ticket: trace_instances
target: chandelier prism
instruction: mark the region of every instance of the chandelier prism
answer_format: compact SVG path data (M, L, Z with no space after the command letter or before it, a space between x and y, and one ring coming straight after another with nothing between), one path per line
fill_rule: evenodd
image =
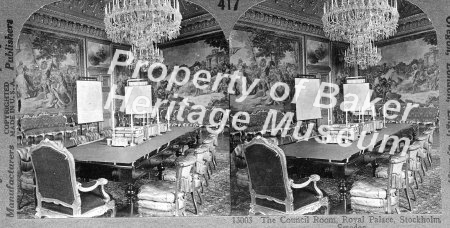
M360 66L361 69L366 69L370 66L375 66L380 61L382 57L378 50L378 48L370 42L369 42L362 45L356 45L350 44L350 46L345 52L345 56L344 58L347 65L348 66L354 66L355 64Z
M324 5L324 14L322 18L325 34L333 41L338 41L355 43L364 39L368 40L372 42L388 38L396 33L399 16L396 0L331 0Z
M330 0L324 4L322 21L325 34L331 41L345 42L350 44L349 48L346 52L345 59L348 64L356 64L360 66L364 69L370 66L376 65L381 58L381 56L374 44L377 41L389 38L395 34L398 24L399 17L397 0Z
M180 32L182 16L181 14L178 0L114 0L105 6L105 15L104 20L106 33L110 40L117 43L126 43L132 45L134 50L140 50L137 52L142 52L158 54L160 52L155 52L156 45L176 38Z

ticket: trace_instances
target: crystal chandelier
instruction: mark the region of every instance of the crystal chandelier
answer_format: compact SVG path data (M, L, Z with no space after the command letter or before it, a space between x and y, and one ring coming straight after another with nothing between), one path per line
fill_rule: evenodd
M368 42L363 44L357 45L351 44L349 48L345 51L345 56L344 58L347 65L348 66L352 66L356 64L360 66L361 69L366 69L370 66L374 66L380 61L382 57L380 53L378 52L378 48L374 46L371 42Z
M154 43L150 45L147 45L149 46L143 48L139 48L134 46L132 47L132 51L133 55L135 58L132 65L134 65L140 60L149 63L142 67L144 71L145 70L153 63L157 63L156 62L160 63L164 62L163 53Z
M365 59L355 60L359 57L367 56L367 51L374 48L373 42L388 38L394 35L396 31L398 23L399 15L397 8L397 0L329 0L324 6L324 13L322 20L325 34L333 41L348 42L352 47L346 52L355 54L353 58L348 57L347 59L352 59L356 62L365 66L372 65L374 62L365 62L366 59L374 60L378 59L378 54ZM360 54L354 52L360 50L367 50Z
M158 59L159 51L155 51L156 45L176 38L179 34L182 17L180 11L178 0L111 0L113 1L105 6L105 16L104 20L106 33L109 39L117 43L127 43L133 45L133 50L139 53L143 52L148 53L141 56L154 55L154 59Z

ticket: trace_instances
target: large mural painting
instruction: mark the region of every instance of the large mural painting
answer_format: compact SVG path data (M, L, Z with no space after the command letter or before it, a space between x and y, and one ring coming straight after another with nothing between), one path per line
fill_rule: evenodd
M416 103L426 107L437 107L439 94L438 85L439 72L438 59L438 50L434 39L430 39L430 35L421 38L410 40L381 47L382 58L379 65L360 72L360 74L366 77L371 84L374 91L374 95L385 100L394 99L402 103Z
M292 109L291 100L294 92L292 90L288 99L283 102L274 101L270 96L270 89L275 82L286 82L292 89L295 84L295 77L303 72L303 47L301 38L297 38L297 40L285 38L266 31L258 30L249 31L233 30L230 38L231 54L230 61L233 70L238 70L247 80L247 86L248 88L255 79L261 79L257 86L250 94L244 102L235 102L241 93L241 84L237 84L236 95L230 97L230 103L232 110L239 111L243 110L250 111L274 109L285 110ZM285 93L283 87L278 87L276 94L280 96Z
M82 55L81 51L82 41L77 39L71 39L57 36L53 34L39 31L24 31L20 36L18 44L18 49L16 53L16 62L17 76L15 81L17 86L17 94L19 102L19 113L41 113L76 112L76 81L83 73Z

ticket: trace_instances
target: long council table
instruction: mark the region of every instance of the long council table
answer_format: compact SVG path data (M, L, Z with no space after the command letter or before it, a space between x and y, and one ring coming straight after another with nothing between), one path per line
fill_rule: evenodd
M107 146L105 140L99 141L67 149L72 153L76 163L78 172L77 175L82 178L99 178L101 177L116 180L123 182L133 182L133 171L138 168L147 161L148 158L156 154L157 150L169 144L174 140L186 134L195 132L199 129L196 127L172 127L170 131L154 137L142 143L135 146L121 147L117 147Z
M358 146L359 139L353 142L350 146L344 147L338 144L325 144L318 142L314 138L307 141L298 142L282 145L280 147L284 152L286 156L296 158L296 165L300 167L308 166L312 172L316 172L318 170L326 170L326 172L330 172L334 178L340 179L339 188L342 200L344 200L344 210L346 213L347 207L347 203L346 201L349 187L346 178L360 168L363 163L363 158L364 150L361 150ZM385 136L395 135L400 138L404 136L410 136L413 130L413 125L409 124L387 124L386 128L381 129L374 133L366 135L362 141L362 145L365 147L369 145L374 137L377 137L376 144L380 144Z

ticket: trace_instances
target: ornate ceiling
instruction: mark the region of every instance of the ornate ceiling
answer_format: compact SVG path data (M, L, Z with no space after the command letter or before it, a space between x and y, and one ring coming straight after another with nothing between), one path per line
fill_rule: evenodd
M323 12L323 7L325 0L268 0L256 6L260 8L273 9L278 11L282 11L287 13L301 15L299 16L313 18L319 22ZM417 14L423 13L423 11L419 8L413 4L405 0L398 0L400 18L405 18Z
M281 13L285 13L298 16L301 18L306 18L317 23L320 23L320 18L322 15L322 11L325 0L268 0L255 7L262 9L270 10ZM104 15L104 5L112 0L64 0L45 6L45 9L62 11L75 16L80 17L102 23ZM180 0L181 12L183 16L183 19L188 19L209 13L201 7L184 0ZM400 17L403 18L422 13L422 11L416 6L405 0L399 0L399 9Z
M79 17L81 17L99 22L103 22L104 12L104 6L113 0L63 0L46 6L43 8L50 10L56 10L60 11L62 10L68 14ZM180 10L184 19L187 19L209 13L201 7L195 4L182 0L180 0Z
M251 26L253 25L271 29L282 30L288 32L306 34L316 36L323 37L321 17L325 0L268 0L248 10L239 20L238 25ZM113 0L63 0L46 6L41 9L30 18L30 22L36 24L44 24L48 27L57 26L63 27L67 24L69 27L78 26L87 31L92 31L86 35L96 37L105 37L103 20L104 14L104 6ZM199 33L208 33L220 30L217 21L205 10L201 7L186 0L180 0L180 8L183 18L181 36L189 36ZM399 34L407 34L413 31L426 29L430 29L431 23L419 8L405 0L399 0L399 5L400 21L398 30Z

